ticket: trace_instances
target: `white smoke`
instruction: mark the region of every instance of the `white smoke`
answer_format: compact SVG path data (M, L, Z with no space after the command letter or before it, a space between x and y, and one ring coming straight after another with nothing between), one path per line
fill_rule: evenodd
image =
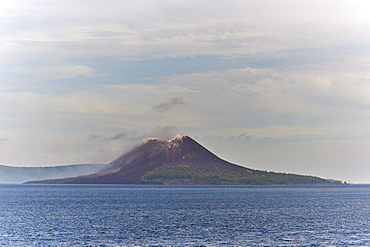
M134 148L142 144L146 141L151 138L156 138L161 140L166 141L182 136L179 132L176 126L158 126L152 129L148 133L138 134L134 131L128 132L129 131L119 132L114 135L108 136L108 137L102 134L91 133L88 139L89 141L100 142L101 146L106 146L100 149L92 156L87 156L86 160L90 160L94 163L108 163L114 160L120 156L130 151ZM119 148L112 146L107 145L107 141L122 141Z
M176 126L168 126L160 127L162 126L158 126L154 128L148 133L145 133L137 137L140 139L144 140L150 138L157 138L165 141L170 140L174 138L182 136L179 132Z

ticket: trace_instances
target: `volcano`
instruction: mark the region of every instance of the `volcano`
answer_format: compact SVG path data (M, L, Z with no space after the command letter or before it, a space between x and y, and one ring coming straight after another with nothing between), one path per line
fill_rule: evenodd
M27 183L79 184L138 184L147 183L141 180L143 175L160 167L165 167L188 166L212 172L224 173L229 172L252 172L253 170L226 161L220 158L205 148L189 136L181 136L168 141L164 141L159 139L150 139L141 145L133 149L110 163L104 168L98 172L93 174L82 176L60 179L55 179L39 181L32 181Z
M93 174L75 177L37 181L31 181L26 183L74 184L237 184L241 185L282 184L341 184L340 181L324 179L318 177L262 171L252 169L233 164L218 157L188 136L181 136L168 141L164 141L159 139L149 139L144 143L118 158L107 165L101 170Z

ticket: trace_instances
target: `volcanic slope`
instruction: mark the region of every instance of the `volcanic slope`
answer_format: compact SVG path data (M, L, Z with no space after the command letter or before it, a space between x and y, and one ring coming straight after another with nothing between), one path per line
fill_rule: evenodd
M147 183L156 184L323 184L332 183L331 181L315 177L307 176L259 171L243 167L226 161L218 157L188 136L181 136L168 141L164 141L157 139L150 139L141 145L137 147L108 164L105 168L96 173L88 175L61 179L55 179L27 182L30 183L74 184L143 184Z

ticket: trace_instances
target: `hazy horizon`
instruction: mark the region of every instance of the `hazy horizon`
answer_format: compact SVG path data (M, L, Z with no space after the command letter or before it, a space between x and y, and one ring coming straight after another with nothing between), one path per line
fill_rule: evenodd
M369 1L329 0L296 1L248 0L216 1L168 0L136 1L62 1L32 0L28 1L15 0L0 2L1 37L0 52L0 164L12 166L48 166L68 164L109 163L144 138L163 136L167 138L175 134L189 135L218 156L230 162L254 169L311 175L356 183L370 183L370 92L370 5Z

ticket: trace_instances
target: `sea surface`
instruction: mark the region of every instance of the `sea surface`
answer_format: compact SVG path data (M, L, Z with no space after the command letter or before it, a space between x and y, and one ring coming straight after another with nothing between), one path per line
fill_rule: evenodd
M0 246L177 246L370 246L370 185L324 186L176 186L142 185L0 185Z

